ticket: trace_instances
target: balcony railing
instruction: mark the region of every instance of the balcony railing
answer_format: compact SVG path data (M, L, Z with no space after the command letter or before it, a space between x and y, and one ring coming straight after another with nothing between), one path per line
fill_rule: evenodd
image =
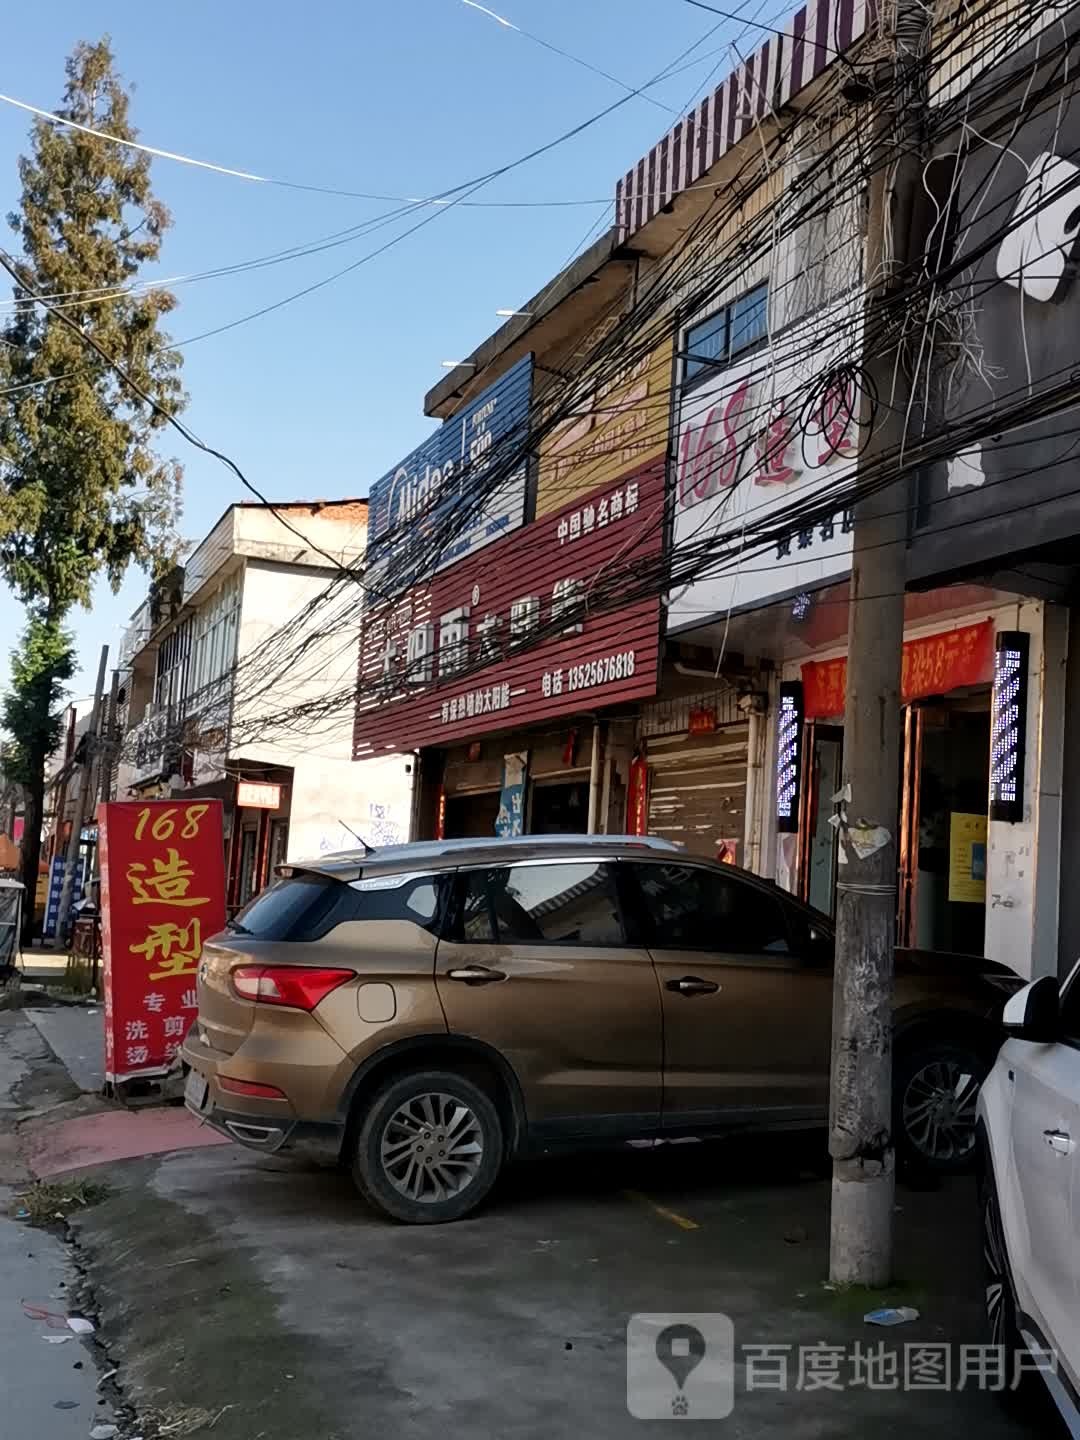
M147 706L144 719L128 733L125 748L130 759L130 783L137 784L163 776L178 768L180 745L179 729L174 709L168 706Z

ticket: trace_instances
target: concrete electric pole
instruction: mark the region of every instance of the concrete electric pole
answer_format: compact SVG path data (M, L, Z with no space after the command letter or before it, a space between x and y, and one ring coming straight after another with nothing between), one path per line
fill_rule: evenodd
M841 818L831 1075L830 1148L833 1164L829 1276L834 1282L881 1286L891 1275L895 1169L892 1129L892 1003L897 901L897 847L902 661L908 496L905 476L856 501L850 600L843 773L846 800ZM918 253L915 221L925 139L925 65L929 15L921 0L886 0L878 48L887 51L875 67L865 267L864 368L869 395L877 397L873 426L859 463L873 476L903 453L912 389L902 335L911 332L911 312L897 305Z

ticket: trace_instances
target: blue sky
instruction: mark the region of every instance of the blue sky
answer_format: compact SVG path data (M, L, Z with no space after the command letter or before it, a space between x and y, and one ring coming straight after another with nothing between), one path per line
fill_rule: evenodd
M516 158L619 98L620 89L455 0L397 0L381 6L267 1L258 6L194 0L179 10L100 0L53 0L7 12L0 91L48 109L61 99L64 57L79 39L110 34L122 75L135 87L133 118L145 143L260 174L312 184L412 196L438 192ZM187 347L183 380L192 400L184 418L201 437L230 454L261 491L276 499L365 495L372 481L429 433L421 397L443 374L439 360L465 353L501 323L493 312L520 303L550 279L609 211L597 206L452 210L342 280L265 317ZM154 187L174 215L159 273L171 277L258 257L359 224L389 206L256 184L157 160ZM517 24L635 85L643 83L719 22L680 0L497 0L492 7ZM491 200L610 200L617 177L672 124L676 116L635 97L588 132L490 185L475 198ZM171 333L180 341L274 302L346 265L396 232L394 227L316 255L252 273L179 285ZM176 438L163 447L185 465L184 535L197 540L243 491L232 475ZM118 597L101 586L91 612L74 616L81 666L73 694L88 690L101 643L116 647L126 618L145 594L145 577L131 571ZM25 147L30 116L0 103L0 202L6 215L18 200L17 157ZM676 112L731 67L722 49L649 92ZM695 54L714 52L742 30L725 24Z

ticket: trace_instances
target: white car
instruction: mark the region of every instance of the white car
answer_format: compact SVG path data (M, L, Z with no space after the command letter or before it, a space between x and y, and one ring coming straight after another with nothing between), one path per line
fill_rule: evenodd
M1007 1037L978 1098L977 1124L985 1274L985 1304L992 1342L1006 1349L1011 1375L1020 1375L1020 1389L1044 1381L1074 1437L1080 1437L1080 962L1062 988L1051 976L1034 981L1008 1000L1003 1017Z

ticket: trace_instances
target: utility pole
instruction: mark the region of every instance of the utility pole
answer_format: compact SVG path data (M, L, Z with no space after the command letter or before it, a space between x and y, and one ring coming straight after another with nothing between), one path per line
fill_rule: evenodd
M109 698L103 717L101 731L101 741L96 759L96 768L92 790L98 805L110 800L112 769L117 746L117 721L119 686L119 671L114 668L112 672ZM100 837L94 853L93 876L96 881L100 875Z
M833 1162L829 1277L835 1282L882 1286L891 1279L895 1168L892 1128L892 1008L897 899L897 847L901 686L908 496L905 476L856 501L850 596L843 774L845 801L841 814L833 1016L829 1147ZM920 248L916 228L926 129L925 59L929 20L921 0L894 0L882 8L881 36L887 52L875 67L865 271L864 346L872 350L863 367L871 393L879 397L873 427L859 462L873 474L902 455L912 395L912 377L906 372L897 302Z
M78 863L81 833L88 799L91 794L91 786L95 755L98 748L98 735L109 646L102 645L90 723L86 736L88 751L84 761L80 764L75 793L73 816L57 919L56 939L62 944L72 903L75 872Z

